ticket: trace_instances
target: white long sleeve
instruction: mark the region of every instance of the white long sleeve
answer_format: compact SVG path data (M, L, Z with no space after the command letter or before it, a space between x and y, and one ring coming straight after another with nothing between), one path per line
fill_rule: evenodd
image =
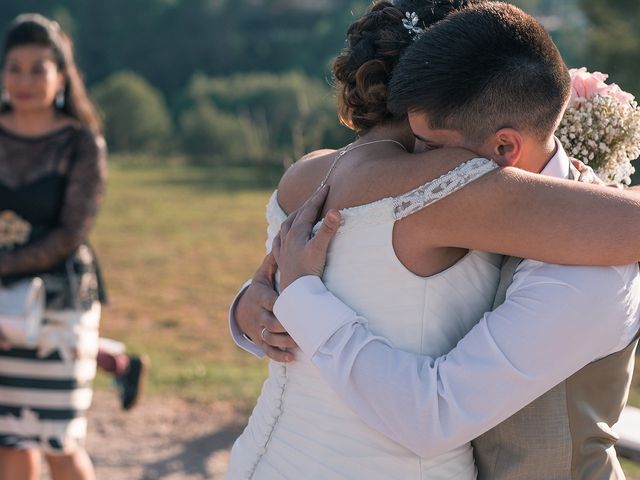
M397 350L385 339L375 335L367 328L367 321L331 294L317 277L303 277L288 287L277 300L274 312L305 354L310 357L328 383L359 417L373 428L424 457L434 457L471 440L507 418L590 362L624 348L638 329L640 289L637 265L618 267L571 267L545 264L526 260L518 268L504 304L485 316L448 354L434 358Z

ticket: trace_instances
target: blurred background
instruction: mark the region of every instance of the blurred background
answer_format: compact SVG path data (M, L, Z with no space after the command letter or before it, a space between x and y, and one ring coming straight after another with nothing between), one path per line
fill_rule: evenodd
M103 116L110 153L110 176L107 198L92 238L105 270L111 301L102 319L102 334L124 341L132 351L149 354L153 365L145 401L127 416L119 414L107 378L98 377L98 391L90 427L89 448L102 478L217 478L224 469L227 449L241 428L266 375L266 364L238 350L227 335L227 307L239 287L252 273L264 253L264 207L284 168L307 151L344 145L353 135L337 123L329 72L329 61L342 47L347 26L366 8L368 1L352 0L1 0L0 25L6 26L18 13L37 12L55 18L74 39L78 62ZM636 0L521 0L511 2L536 15L552 34L570 67L584 66L607 73L626 90L640 96L640 3ZM629 462L624 464L630 478L640 478L640 469ZM637 377L631 403L640 406L640 384Z

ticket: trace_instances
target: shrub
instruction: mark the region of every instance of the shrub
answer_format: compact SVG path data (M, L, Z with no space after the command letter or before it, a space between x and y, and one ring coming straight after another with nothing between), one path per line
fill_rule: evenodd
M143 78L133 72L119 72L110 76L93 90L93 97L98 105L105 119L105 131L110 150L118 152L136 152L147 151L158 152L167 146L172 133L172 127L171 118L162 94Z
M196 104L180 116L180 123L182 150L186 153L203 161L205 157L223 161L244 162L260 160L262 155L259 136L257 131L250 121L229 113L221 111L207 101L203 101Z
M251 121L254 132L258 132L263 156L279 162L285 159L290 161L314 149L340 146L353 137L352 133L339 125L336 113L334 96L328 85L297 72L283 74L261 73L238 74L228 77L210 78L200 74L193 76L186 93L186 105L212 104L223 111Z

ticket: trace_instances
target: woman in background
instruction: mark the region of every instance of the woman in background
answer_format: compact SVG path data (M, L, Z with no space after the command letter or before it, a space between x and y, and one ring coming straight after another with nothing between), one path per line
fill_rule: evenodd
M0 479L39 479L39 448L43 450L54 480L94 479L95 475L92 463L84 448L87 423L86 414L92 399L91 383L95 375L98 352L98 330L101 306L105 299L103 284L94 254L86 241L104 191L106 176L105 146L98 117L88 97L74 61L71 41L56 22L35 14L20 15L9 27L2 53L2 112L0 116L0 215L5 227L0 233L0 277L4 286L32 276L43 278L47 305L36 349L12 346L10 338L2 340L0 355ZM123 354L112 355L101 351L101 361L130 388L133 374L140 376L141 364L137 358L133 363Z

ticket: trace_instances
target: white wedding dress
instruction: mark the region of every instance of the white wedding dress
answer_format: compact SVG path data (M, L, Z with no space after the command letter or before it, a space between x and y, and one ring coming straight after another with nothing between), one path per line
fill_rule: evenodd
M391 340L395 347L436 357L450 351L492 305L499 278L500 256L472 250L456 264L444 272L425 278L412 274L396 257L392 243L392 233L394 222L427 206L497 167L494 162L484 159L473 159L441 177L407 194L343 210L344 223L331 245L323 279L329 290L368 320L371 331ZM477 478L471 445L467 444L432 459L422 458L370 428L348 408L325 382L308 359L298 353L296 362L284 364L271 361L268 376L247 427L233 446L227 480L249 479L262 480L361 479L365 480L416 479L469 480ZM286 216L279 206L275 192L267 206L268 232L268 247Z

